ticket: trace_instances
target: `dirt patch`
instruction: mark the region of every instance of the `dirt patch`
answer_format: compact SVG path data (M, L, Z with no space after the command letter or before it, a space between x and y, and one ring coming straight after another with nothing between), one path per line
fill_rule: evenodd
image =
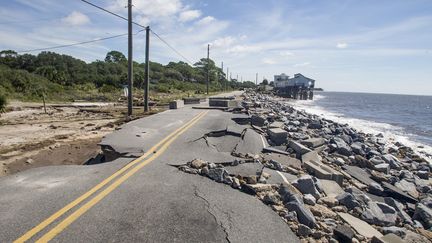
M97 156L101 151L98 144L102 138L92 138L94 139L78 140L59 145L50 146L47 148L40 150L34 155L27 157L23 157L3 166L5 175L12 174L32 168L53 165L80 165L85 164L88 160Z
M12 102L7 113L0 115L0 176L11 174L31 168L50 165L84 164L89 159L97 155L100 151L98 144L105 135L112 132L128 120L132 120L163 111L163 107L153 107L151 112L144 113L142 108L134 107L134 114L132 118L126 119L127 108L120 104L104 103L48 104L46 113L41 105L33 103Z

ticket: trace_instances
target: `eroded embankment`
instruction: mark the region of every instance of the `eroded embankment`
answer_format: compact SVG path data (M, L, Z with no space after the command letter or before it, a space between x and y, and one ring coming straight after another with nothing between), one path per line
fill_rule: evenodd
M69 105L64 105L64 107L54 106L48 106L46 114L43 107L35 105L29 106L21 104L9 108L12 110L0 116L0 159L1 163L0 175L7 175L32 168L50 165L59 165L82 164L94 157L101 152L98 144L103 136L113 131L119 123L121 117L119 112L113 112L114 107L76 107Z

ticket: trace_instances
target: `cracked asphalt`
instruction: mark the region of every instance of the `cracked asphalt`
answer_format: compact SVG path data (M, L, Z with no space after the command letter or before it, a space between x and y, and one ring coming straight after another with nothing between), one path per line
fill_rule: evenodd
M241 118L245 116L210 109L205 116L182 134L158 157L139 170L84 213L54 237L52 242L300 242L285 222L270 208L253 196L243 193L224 184L216 183L205 177L183 173L171 165L183 164L198 157L211 162L222 162L231 161L235 158L228 152L220 152L214 147L208 145L202 137L210 132L223 130L242 131L245 127L234 122L233 118ZM124 157L103 164L83 166L52 166L28 170L18 174L0 178L0 242L11 242L19 237L60 209L133 160L132 156L140 156L165 137L203 111L187 107L177 110L171 110L125 124L121 129L106 137L101 143L110 146ZM83 206L85 200L33 236L29 241L35 241L54 227L74 211ZM86 200L92 200L93 195Z

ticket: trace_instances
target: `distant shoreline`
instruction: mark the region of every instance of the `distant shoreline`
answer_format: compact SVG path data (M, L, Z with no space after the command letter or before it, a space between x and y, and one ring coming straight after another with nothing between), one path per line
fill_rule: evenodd
M389 95L393 95L410 96L421 96L432 97L432 93L431 95L421 94L410 94L392 93L386 93L374 92L370 92L352 91L338 91L324 90L320 91L318 90L314 90L314 92L318 92L333 93L348 93L365 94L372 94Z

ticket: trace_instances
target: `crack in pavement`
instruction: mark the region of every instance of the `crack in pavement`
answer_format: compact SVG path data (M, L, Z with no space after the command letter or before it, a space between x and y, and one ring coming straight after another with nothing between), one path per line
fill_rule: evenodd
M194 195L199 198L203 200L205 203L207 207L207 212L212 215L216 222L220 224L219 225L224 232L226 236L225 239L226 239L228 243L231 243L228 232L226 228L223 224L222 221L219 221L214 213L211 212L210 207L211 209L210 204L208 200L206 198L199 194L199 190L198 190L197 186L194 185ZM231 215L230 217L229 215L228 220L231 224L232 223L231 219ZM227 214L226 211L225 214Z

